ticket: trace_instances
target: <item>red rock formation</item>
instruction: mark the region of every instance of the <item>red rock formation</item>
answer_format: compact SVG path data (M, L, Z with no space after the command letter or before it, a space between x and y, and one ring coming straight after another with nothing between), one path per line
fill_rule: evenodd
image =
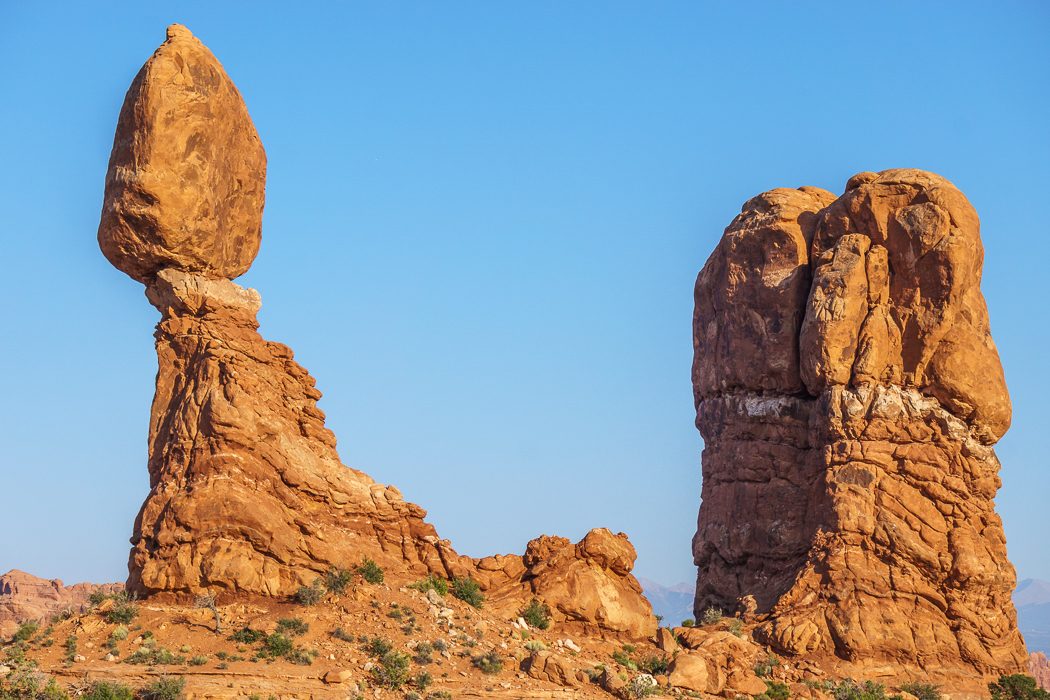
M892 664L905 673L955 684L1024 668L1026 656L1010 595L1016 581L992 500L1000 484L993 446L1010 425L1010 403L979 286L983 259L977 215L965 197L946 179L919 170L893 170L853 176L841 198L813 188L772 190L748 201L699 275L696 288L694 384L698 426L704 438L702 504L693 548L698 571L696 611L713 605L735 610L744 596L754 596L768 642L785 653L825 657L831 666L861 672Z
M525 557L503 556L475 560L456 554L425 520L425 510L403 500L400 492L342 464L317 402L322 394L286 346L264 340L257 332L260 295L227 279L245 271L258 249L265 159L243 102L213 56L186 29L176 26L133 83L118 124L98 240L112 263L146 285L146 296L162 315L155 334L159 366L149 432L150 492L135 523L128 588L139 595L217 593L288 595L334 567L352 568L369 556L394 577L469 576L479 581L494 607L513 616L532 595L549 603L556 621L610 634L639 637L651 634L657 623L631 571L636 554L626 538L596 529L575 546L560 538L541 538L530 543Z
M124 589L122 584L100 584L82 583L66 586L58 579L46 580L15 569L0 576L0 639L5 638L15 631L19 623L27 621L43 621L65 610L78 611L87 604L91 594L99 589L108 594Z
M1035 678L1038 685L1043 689L1050 690L1050 659L1042 652L1032 652L1029 657L1029 673Z

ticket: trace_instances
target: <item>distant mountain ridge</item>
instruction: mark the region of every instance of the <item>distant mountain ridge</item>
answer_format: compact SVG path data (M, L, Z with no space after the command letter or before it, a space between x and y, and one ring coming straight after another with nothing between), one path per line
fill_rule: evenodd
M638 576L638 580L642 587L645 595L652 605L655 614L661 617L664 624L679 625L683 620L693 618L693 604L695 585L690 583L680 583L669 586Z
M1019 582L1013 598L1018 614L1018 625L1027 645L1029 652L1039 652L1050 653L1050 581L1028 578Z

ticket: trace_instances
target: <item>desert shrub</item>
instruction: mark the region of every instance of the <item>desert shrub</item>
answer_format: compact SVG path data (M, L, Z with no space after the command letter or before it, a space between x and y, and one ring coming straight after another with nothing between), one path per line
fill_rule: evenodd
M418 643L415 648L413 660L418 664L428 664L432 662L433 645L428 642L423 641Z
M430 673L423 671L411 679L411 684L420 691L424 691L433 683L433 678Z
M481 608L484 602L484 597L481 591L478 582L468 577L469 578L455 578L452 582L451 591L454 597L463 601L476 608Z
M687 627L687 628L696 626L695 620L691 618L687 618L682 621L681 624L682 627Z
M531 627L545 630L550 627L550 610L548 606L534 597L525 608L521 611L520 615Z
M333 567L325 574L324 584L327 590L332 593L337 594L343 593L352 581L353 573L346 569Z
M719 622L723 617L723 611L719 608L711 606L704 610L701 616L700 623L704 625L710 625Z
M632 679L627 688L628 693L631 698L639 699L649 697L658 694L660 690L658 685L654 678L648 674L641 674Z
M787 684L780 682L767 680L766 683L767 688L765 692L758 696L755 700L787 700L791 697L790 690Z
M283 634L279 633L274 633L267 636L263 642L263 646L262 651L268 656L272 658L282 657L291 652L294 648L294 644L290 638Z
M446 691L433 691L426 696L425 700L452 700L452 696L450 692Z
M428 590L433 590L443 596L447 594L449 589L447 581L433 574L429 574L426 578L420 580L410 585L409 587L424 593Z
M618 664L629 670L637 670L637 666L634 661L630 658L630 654L633 649L626 646L625 647L612 653L613 660Z
M129 631L126 626L121 625L115 628L110 634L110 638L116 641L123 641L128 637Z
M637 661L638 668L646 673L653 675L662 675L667 673L672 659L669 656L652 654L645 657Z
M538 640L530 640L524 645L527 650L531 652L537 652L546 650L546 645L542 641L537 639Z
M27 621L20 624L13 636L11 641L16 643L20 642L27 641L39 630L39 624L34 621Z
M163 677L156 680L144 688L140 693L141 700L180 700L183 696L183 692L185 684L185 679L180 677Z
M188 661L189 665L196 666L201 666L205 665L208 661L208 657L201 655L197 655L192 657Z
M1001 675L996 682L989 683L988 687L992 700L1045 700L1050 697L1050 693L1038 687L1034 678L1024 674Z
M743 632L743 622L738 618L733 618L729 620L728 627L728 631L735 636L741 637Z
M409 680L409 658L407 654L390 650L379 657L378 663L373 666L370 672L373 680L377 685L394 690L401 688Z
M380 658L393 650L393 644L389 641L379 637L375 637L366 641L363 648L366 653L376 658Z
M503 661L499 654L495 650L473 657L472 664L481 671L486 674L495 674L500 672L503 667Z
M245 627L230 635L229 640L243 644L253 644L265 638L265 633L259 630L256 630L249 627Z
M112 596L113 607L103 613L104 620L112 624L121 624L125 625L129 624L134 620L138 613L138 607L134 604L133 599L126 593L122 592Z
M80 696L86 700L134 700L134 693L131 688L118 682L102 681L97 681L93 683L85 694Z
M305 650L299 647L293 647L293 649L284 655L284 658L291 663L304 666L311 665L316 654L316 652Z
M75 633L68 636L64 645L65 651L65 658L67 662L73 662L77 654L78 642Z
M110 595L101 590L95 590L90 594L88 599L91 607L96 607L109 598Z
M323 599L326 590L319 579L313 582L310 586L301 586L296 592L293 597L294 601L300 605L309 606L317 604Z
M381 584L384 580L384 574L382 568L373 560L369 558L365 558L355 571L367 582L371 584Z
M845 679L837 684L833 684L827 689L835 700L886 700L885 685L869 680L860 684L851 679Z
M337 627L330 633L332 637L346 642L352 642L356 640L353 634L346 631L341 627Z
M34 662L22 660L14 664L14 667L9 669L5 676L0 676L0 699L7 700L20 700L24 698L31 698L35 700L68 700L69 696L58 684L55 680L38 671Z
M437 639L432 642L433 647L435 651L440 652L444 652L448 650L448 645L444 639Z
M941 700L942 695L938 686L933 684L916 682L910 682L902 685L899 689L914 696L919 700Z
M780 661L774 654L770 653L765 660L757 662L754 668L754 672L760 677L765 678L771 675L773 669L780 665Z
M177 655L163 647L155 647L144 644L135 651L132 655L125 659L125 663L137 665L169 665L182 664L186 662L185 656Z
M309 624L297 617L295 618L286 618L280 619L277 623L276 628L278 632L286 633L295 636L301 636L309 630Z

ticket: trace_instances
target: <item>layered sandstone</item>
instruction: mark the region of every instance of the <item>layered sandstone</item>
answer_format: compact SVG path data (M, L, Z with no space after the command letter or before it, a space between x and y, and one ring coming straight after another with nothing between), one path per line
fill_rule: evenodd
M473 559L457 554L424 519L427 512L402 498L400 492L342 464L317 402L321 395L307 371L294 361L290 348L258 335L259 293L230 281L248 268L260 244L265 156L242 100L214 57L184 28L175 26L131 86L118 123L99 234L100 247L114 265L146 285L146 297L162 314L155 335L159 366L149 432L150 492L134 525L127 587L139 595L249 594L284 597L334 568L353 568L367 556L394 577L471 577L478 581L493 607L513 616L533 595L548 603L556 622L605 634L641 638L655 630L656 621L631 571L636 554L625 536L596 529L575 545L561 538L543 537L529 543L526 555Z
M100 590L105 593L114 593L123 588L122 584L102 584L80 583L67 586L59 579L43 579L18 570L12 570L0 576L0 639L6 638L17 629L19 623L30 621L44 621L64 611L78 611L86 606L92 593Z
M843 670L872 669L889 664L917 676L935 676L947 681L1023 670L1026 656L1010 595L1016 581L993 500L1000 483L993 445L1010 426L1010 402L980 288L983 254L977 214L962 193L944 178L917 169L854 175L840 198L818 188L776 189L749 200L729 227L697 279L693 376L698 426L704 438L702 504L693 548L698 574L695 608L739 609L745 596L753 596L766 639L781 652L822 657Z

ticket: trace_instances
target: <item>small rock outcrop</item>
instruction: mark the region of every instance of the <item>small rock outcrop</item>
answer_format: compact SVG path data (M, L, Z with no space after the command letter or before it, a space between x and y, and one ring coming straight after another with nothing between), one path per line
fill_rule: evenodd
M175 25L131 85L118 121L98 236L102 250L114 265L146 286L146 297L162 314L155 335L159 365L149 433L150 492L135 522L127 588L142 596L186 596L205 593L285 596L334 568L353 568L368 556L394 576L472 577L496 607L516 616L524 601L534 596L548 603L555 621L614 635L642 638L652 634L657 623L631 571L636 554L625 536L595 529L578 544L544 536L529 544L526 555L473 559L457 554L424 519L427 512L402 498L400 492L342 464L317 402L322 394L288 347L263 339L258 332L259 293L230 281L247 270L260 246L266 157L242 99L216 59L186 28Z
M774 189L747 201L697 278L695 301L693 380L699 430L704 438L702 500L693 548L698 577L695 606L698 615L709 606L744 612L744 600L762 620L765 639L782 653L826 658L828 664L858 675L891 664L900 672L947 683L1023 670L1027 659L1010 596L1016 580L993 499L1000 484L993 445L1010 427L1011 406L980 288L983 253L977 214L963 194L946 179L924 171L905 169L855 175L840 198L818 188Z
M1050 659L1042 652L1032 652L1029 658L1029 674L1035 678L1039 687L1050 691Z
M80 583L68 586L58 579L43 579L18 570L12 570L0 576L0 641L16 631L19 623L27 621L45 621L52 616L67 610L78 611L88 604L90 595L97 591L115 593L123 589L123 584L102 584Z

